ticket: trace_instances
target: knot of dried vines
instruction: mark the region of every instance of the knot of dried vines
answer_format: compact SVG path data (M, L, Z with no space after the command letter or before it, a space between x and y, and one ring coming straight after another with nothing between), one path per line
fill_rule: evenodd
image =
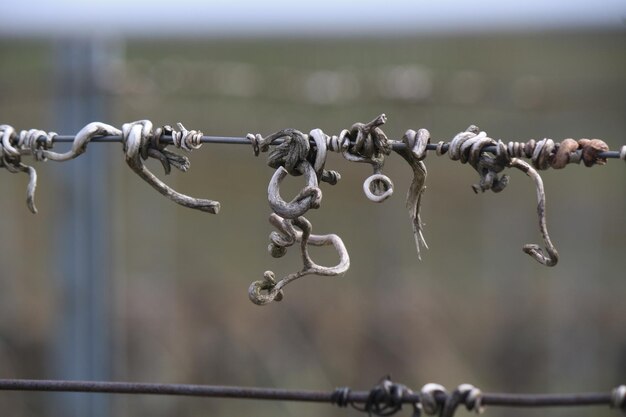
M122 134L126 161L133 171L160 193L174 202L183 206L215 214L219 212L220 203L215 201L191 197L178 192L167 185L159 179L144 165L143 160L150 157L160 160L166 174L170 173L172 165L178 169L185 171L189 168L189 159L165 149L166 145L160 142L160 137L166 134L176 138L178 135L169 125L152 132L152 124L148 119L134 122L127 123L122 126ZM183 128L182 135L179 139L179 144L188 142L189 133ZM191 141L182 147L192 150L195 145ZM197 135L202 136L201 132L193 132L191 136Z
M312 130L308 135L294 129L285 129L264 138L260 135L249 134L247 138L251 141L255 152L266 152L274 142L279 142L269 154L268 165L276 169L268 185L268 202L273 212L270 217L270 223L278 230L271 233L268 249L271 255L277 258L285 255L288 247L300 242L300 249L304 267L300 271L292 273L276 282L273 271L265 271L263 280L253 282L249 288L249 297L255 304L264 305L274 301L280 301L283 297L282 288L290 282L307 275L334 276L343 274L349 267L349 256L341 239L336 235L311 235L311 224L303 215L310 209L319 208L322 196L319 181L335 184L340 177L339 173L325 170L328 137L319 129ZM308 245L321 246L332 245L339 254L340 260L335 267L318 266L311 258L308 252ZM280 185L288 174L305 177L307 183L289 203L280 196Z
M525 244L522 250L542 264L548 266L554 266L558 261L558 253L552 243L547 230L545 211L545 193L541 177L535 169L528 163L518 158L512 157L510 151L502 141L496 141L488 137L486 133L481 131L475 126L470 126L467 130L456 135L450 144L449 149L450 159L459 160L463 163L469 162L480 175L480 183L473 185L474 192L483 191L490 189L495 192L502 191L508 183L509 178L505 175L499 176L497 175L507 167L517 168L532 178L535 183L538 203L537 208L540 230L546 249L545 253L537 244ZM542 166L547 157L542 156L544 151L548 156L551 145L547 143L534 150L537 155L535 164ZM482 151L485 146L496 146L495 154Z
M507 175L497 176L507 166L507 154L501 154L493 155L482 150L486 147L498 144L494 139L487 137L486 133L480 131L478 127L472 125L467 130L456 135L450 143L448 151L450 159L455 160L459 160L462 164L469 163L479 174L480 178L480 182L471 186L475 192L482 191L491 190L496 193L502 191L508 183L509 179Z
M374 174L366 179L363 185L363 189L365 194L370 201L377 202L381 202L390 197L393 193L393 183L390 178L382 174L382 170L386 156L390 154L392 148L392 144L380 127L386 122L387 118L385 114L381 114L373 120L368 123L355 123L348 131L343 131L337 139L331 142L333 149L340 149L344 158L352 162L367 163L372 165Z
M484 408L482 405L482 399L483 395L480 389L477 388L470 384L460 384L451 394L447 396L440 415L442 417L453 417L458 407L463 403L468 411L473 411L479 414L483 412Z
M29 182L27 188L27 206L32 213L36 214L37 210L35 203L35 192L37 184L37 175L36 171L33 167L26 165L21 162L21 156L26 147L27 153L33 149L37 150L37 141L40 136L48 137L46 132L36 130L32 130L27 133L23 130L18 136L13 127L6 125L0 125L0 133L1 137L0 150L0 167L3 167L12 173L26 173L29 177ZM49 134L54 136L54 133Z

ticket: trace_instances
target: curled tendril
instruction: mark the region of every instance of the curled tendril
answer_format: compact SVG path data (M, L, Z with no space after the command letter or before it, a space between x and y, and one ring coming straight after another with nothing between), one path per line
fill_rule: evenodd
M482 413L485 409L482 405L482 391L470 384L461 384L449 395L447 396L439 417L453 417L458 407L463 403L468 411L474 411L478 414Z
M311 234L311 224L303 215L312 208L319 208L322 196L319 181L335 184L341 177L337 172L325 170L328 137L319 129L314 129L307 135L294 129L284 129L264 138L260 135L249 134L247 138L251 141L255 154L268 151L271 145L278 139L284 139L270 153L267 164L276 169L268 185L268 202L273 212L270 217L270 223L278 229L271 233L268 249L271 255L277 258L285 255L288 247L299 243L304 268L276 281L273 271L265 271L263 280L252 282L248 291L250 300L255 304L262 305L283 299L283 287L290 282L307 275L334 276L343 274L349 267L349 255L341 239L336 234L316 235ZM308 245L319 246L332 245L339 254L340 260L335 267L318 266L311 258L308 252ZM288 174L296 176L304 175L306 184L293 200L287 202L280 196L280 185ZM314 142L314 147L309 143L311 137Z
M318 185L317 177L311 165L305 161L302 165L307 181L307 186L305 186L291 202L284 201L280 195L280 184L288 174L287 170L281 166L276 170L271 179L268 188L268 199L270 206L274 212L283 217L290 219L296 218L302 215L312 208L319 208L321 203L322 193Z
M534 168L526 162L516 158L512 158L508 166L516 168L520 170L534 180L538 202L537 207L537 212L540 230L546 250L546 254L537 244L527 244L523 246L523 251L529 255L538 262L547 266L554 266L558 263L559 255L551 240L547 229L545 209L545 193L542 178Z
M189 161L186 157L167 150L166 145L159 142L162 135L170 135L175 146L188 151L200 148L203 133L193 130L189 131L182 124L178 124L179 132L168 126L157 129L153 134L151 121L144 120L125 124L122 131L110 125L98 122L89 123L75 135L71 148L66 152L60 153L50 150L56 133L33 129L16 133L12 126L0 125L1 144L0 149L1 158L0 165L13 173L24 172L28 174L30 179L27 191L27 205L33 213L37 212L34 202L34 198L37 181L37 175L35 169L22 163L20 159L22 154L30 154L40 161L50 160L62 162L74 159L86 152L88 143L94 138L101 136L122 136L127 163L136 173L161 193L181 205L216 214L220 206L218 202L202 199L197 199L181 194L170 188L153 175L141 161L150 157L157 159L161 162L167 175L173 166L185 172L189 167Z
M365 403L361 406L354 403L351 404L354 409L366 413L370 416L384 417L393 415L402 410L404 404L409 396L413 396L413 391L403 384L395 383L387 376L371 389ZM338 388L333 394L332 401L338 405L345 407L351 403L347 400L350 390L348 387ZM417 417L421 415L419 402L412 402L413 411L412 416Z
M0 161L0 166L5 168L12 173L24 173L29 176L29 180L27 188L27 197L26 201L28 209L35 215L38 211L35 204L35 194L37 183L37 172L33 167L23 164L18 158L10 157L4 153Z
M430 415L434 415L439 414L442 409L442 405L437 401L436 396L438 394L443 394L447 396L447 391L444 386L434 383L428 383L422 387L419 394L421 407L425 414Z
M377 202L381 202L390 197L393 193L393 183L388 177L382 174L382 169L384 164L385 156L391 152L391 143L380 127L386 122L387 118L385 114L381 114L373 120L368 123L357 123L353 124L350 130L342 132L341 137L348 140L352 139L355 142L348 146L334 145L334 149L340 149L344 158L352 162L367 163L372 165L374 172L364 183L363 188L365 194L370 201Z
M463 163L468 162L480 174L480 183L473 185L474 192L490 190L497 192L502 191L508 183L509 179L507 175L497 175L506 168L517 168L533 179L536 188L538 204L537 209L540 230L546 249L546 253L537 244L525 244L522 250L540 263L547 266L555 266L558 261L558 253L549 236L546 223L545 204L545 193L541 177L531 165L520 159L511 157L511 146L507 147L502 141L496 141L488 137L486 133L481 131L475 126L470 126L466 131L457 134L450 144L449 149L450 159L459 160ZM546 140L541 144L532 146L534 164L540 167L546 166L549 160L548 156L554 149L554 145ZM487 146L497 146L495 155L482 150Z
M366 196L370 201L378 203L383 202L393 194L393 181L384 174L376 173L366 179L363 184L363 189Z
M287 284L304 276L313 274L321 276L336 276L344 274L349 268L350 264L349 255L340 237L334 234L322 235L311 234L311 224L305 217L298 217L294 219L285 219L272 212L270 216L270 223L274 225L278 231L272 233L272 242L269 248L272 255L276 257L282 257L286 252L286 248L296 243L300 243L303 265L302 269L286 276L277 282L272 271L265 271L263 280L256 281L251 284L248 292L250 300L257 305L265 305L274 301L280 301L283 297L283 289ZM327 246L332 245L338 253L340 258L339 263L332 267L320 266L313 261L308 252L308 245L319 246Z
M146 119L141 121L127 123L122 126L122 131L126 161L132 170L161 194L178 204L187 207L214 214L218 213L220 208L219 202L205 199L194 198L178 192L171 188L159 179L144 165L141 150L150 146L150 141L152 133L152 123ZM161 156L157 158L166 166L171 162L177 167L181 166L180 160L172 158L173 153L169 152L165 153L163 149L153 148L151 152L147 152L150 157L160 152Z
M5 168L12 173L24 173L29 176L29 180L27 188L27 197L26 201L28 209L35 215L38 211L35 204L35 193L37 185L37 172L32 166L28 166L21 162L21 157L23 153L29 152L34 154L37 160L43 159L40 153L41 149L38 140L41 137L45 139L43 146L47 146L52 143L52 139L56 134L53 132L47 133L41 130L33 129L16 134L14 128L8 125L0 125L1 144L0 149L0 166ZM17 140L16 146L12 145L12 140Z
M341 178L341 175L336 171L324 169L327 157L328 147L328 143L331 138L320 129L314 129L310 131L309 136L314 140L315 146L315 154L314 158L311 162L319 181L327 183L331 185L336 185Z
M364 181L363 188L368 199L380 203L393 194L393 182L382 173L385 158L393 148L407 160L413 170L413 180L407 196L407 207L410 212L418 255L422 246L426 248L420 214L421 198L425 189L426 168L423 161L430 138L428 130L408 130L402 139L402 146L393 146L401 143L389 140L381 128L387 118L383 113L368 123L356 123L336 136L329 136L319 129L312 130L308 135L294 129L284 129L266 137L251 134L247 135L256 154L268 151L274 144L267 163L276 169L268 187L268 199L273 212L294 227L309 209L320 207L322 195L318 182L326 182L334 186L341 177L337 172L324 169L328 150L341 153L348 161L372 164L374 173ZM23 155L31 155L38 161L68 161L84 153L90 141L97 136L122 136L127 164L141 177L162 194L180 205L216 214L220 207L219 202L193 198L177 192L162 182L144 166L143 160L154 158L160 161L166 174L170 173L172 166L184 172L190 168L189 159L166 149L167 144L159 142L162 136L170 136L175 147L188 151L200 148L203 138L201 131L187 130L180 122L177 130L167 125L152 132L152 123L145 120L125 124L122 130L106 124L97 122L88 124L76 134L70 150L61 154L51 150L56 133L33 129L16 132L10 125L0 125L0 166L13 173L26 173L29 177L27 192L27 205L33 213L37 212L34 201L37 182L37 171L20 160ZM490 190L498 193L508 185L509 177L501 173L506 168L517 168L533 179L537 191L539 227L545 244L545 251L535 244L526 244L522 250L544 265L553 266L558 262L558 254L548 235L545 212L545 194L542 180L537 171L550 168L560 169L570 163L583 163L587 167L606 164L608 145L600 139L566 139L559 143L549 139L505 143L490 138L476 126L470 126L467 130L456 135L448 145L441 140L436 147L437 156L448 152L451 159L470 164L479 174L481 180L472 186L475 192ZM285 202L280 195L280 185L287 174L297 176L304 175L307 184L291 202ZM294 243L296 234L285 230L272 233L272 255L284 254L286 247ZM619 158L626 161L626 145L619 150ZM274 286L266 276L264 286ZM519 158L530 158L529 164Z

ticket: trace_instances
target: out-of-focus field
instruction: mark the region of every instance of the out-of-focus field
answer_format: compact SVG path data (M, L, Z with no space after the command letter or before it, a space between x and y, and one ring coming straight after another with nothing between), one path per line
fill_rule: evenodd
M275 260L265 251L270 228L266 189L272 170L246 146L208 145L190 155L192 166L186 174L174 173L164 180L185 193L220 200L223 209L217 217L178 207L162 197L126 168L121 145L92 145L87 149L110 160L111 193L107 197L113 253L111 283L112 374L115 380L327 389L342 385L365 390L387 374L415 389L430 381L452 387L467 381L487 391L559 392L608 390L626 380L626 165L613 159L604 167L575 166L542 172L547 194L548 226L562 259L555 268L545 268L520 251L524 243L540 243L533 183L520 172L512 172L509 186L500 194L475 195L470 187L478 178L471 168L431 154L426 160L429 172L422 210L429 248L418 262L404 198L412 177L408 165L394 154L384 168L395 184L394 197L381 204L367 202L361 186L371 168L331 155L326 167L340 171L343 179L334 187L324 184L322 207L308 216L317 232L341 235L351 255L352 267L343 278L306 277L287 287L284 301L260 308L248 302L247 286L269 268L281 276L299 268L299 256L293 248L284 259ZM367 39L157 40L127 41L122 59L101 63L106 75L100 89L110 103L108 122L114 125L147 117L157 125L181 123L210 135L242 136L249 132L267 134L288 126L305 131L318 127L331 134L384 112L389 119L385 132L397 140L407 128L428 128L434 140L447 139L473 123L502 140L602 138L613 148L626 144L626 36L625 32ZM38 215L31 215L24 205L26 178L0 171L0 377L55 378L52 348L64 304L59 285L57 218L63 214L65 201L61 173L73 162L39 164ZM0 121L18 128L58 129L59 98L64 95L53 83L58 42L0 39ZM112 416L254 415L273 416L357 415L328 406L291 403L114 396ZM54 394L0 393L0 407L12 416L49 416ZM514 410L490 408L489 416L588 415L590 409ZM336 258L320 249L312 254L330 265ZM294 194L301 182L291 178L288 189ZM613 415L610 410L593 409L593 416Z

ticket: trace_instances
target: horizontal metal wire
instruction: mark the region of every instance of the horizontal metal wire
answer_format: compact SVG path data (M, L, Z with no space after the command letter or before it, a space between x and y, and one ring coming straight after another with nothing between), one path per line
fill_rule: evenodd
M81 392L88 393L141 394L247 399L330 403L334 403L334 391L320 391L229 386L116 382L85 381L41 380L9 379L0 379L0 390L7 391ZM611 405L611 393L546 394L528 394L490 393L486 392L482 394L481 404L487 406L530 407L577 406ZM370 391L350 391L346 398L349 403L365 404L370 396ZM416 403L420 401L420 396L416 393L403 396L401 401L405 403ZM441 405L446 401L447 395L442 393L438 393L434 396Z
M242 137L208 136L202 136L201 141L203 143L226 144L251 145L250 141L246 138ZM122 136L101 136L90 140L94 143L107 143L122 142ZM70 135L59 135L54 137L53 142L64 143L70 143L74 141L74 136ZM601 158L619 158L620 156L619 151L607 151L605 152L600 152L597 156ZM393 148L397 150L405 148L405 144L400 141L395 141L393 144ZM172 143L172 138L169 136L163 136L159 141L166 143ZM485 152L496 152L496 146L488 146L483 148ZM427 150L433 151L437 149L437 143L432 143L427 145ZM449 146L447 143L442 146L442 151L447 152ZM283 141L279 139L273 143L278 144Z

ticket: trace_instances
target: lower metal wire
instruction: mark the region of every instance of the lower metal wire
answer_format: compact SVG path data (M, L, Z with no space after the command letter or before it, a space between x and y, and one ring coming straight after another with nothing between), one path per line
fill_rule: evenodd
M87 381L6 379L0 379L0 391L32 391L65 392L103 393L122 394L142 394L247 399L333 403L336 396L333 391L319 391L249 387L201 385L144 383ZM547 394L529 394L489 393L485 392L482 396L482 404L488 406L533 407L610 405L612 405L612 393ZM366 403L370 395L370 391L350 391L347 395L346 401L353 403ZM418 393L403 396L402 401L406 403L419 403L420 397ZM436 398L438 402L444 403L447 398L447 394L437 394Z

